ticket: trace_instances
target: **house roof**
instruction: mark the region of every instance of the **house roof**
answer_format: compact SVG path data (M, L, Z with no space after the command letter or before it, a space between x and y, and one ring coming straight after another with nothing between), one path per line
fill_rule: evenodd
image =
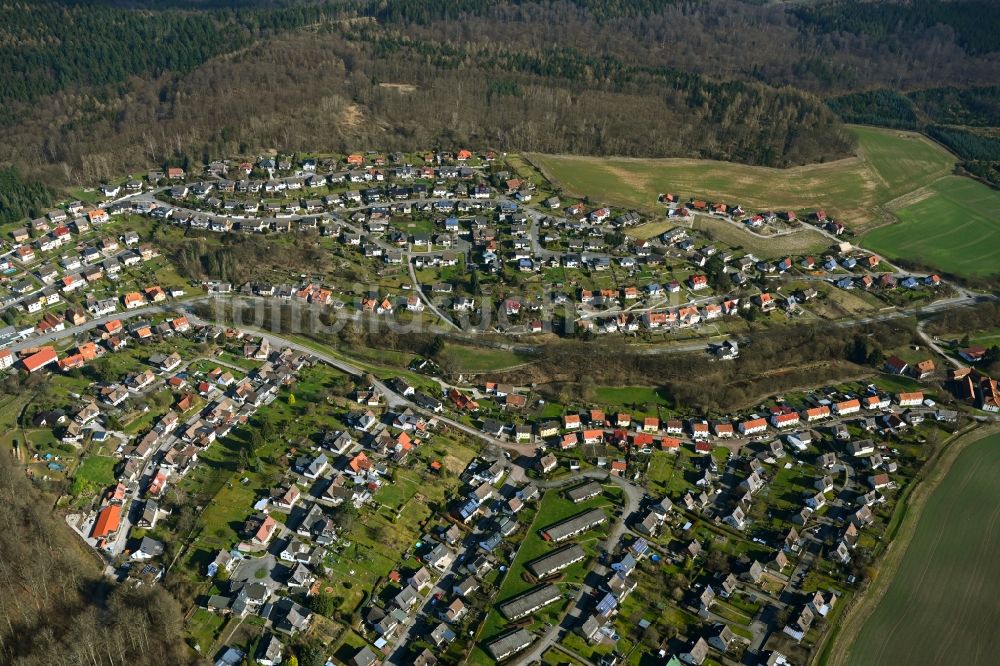
M119 527L121 515L121 506L118 504L109 504L100 511L95 521L91 535L94 538L102 538L117 531Z
M58 357L53 347L47 346L34 353L23 360L24 366L30 373L50 363L57 361Z

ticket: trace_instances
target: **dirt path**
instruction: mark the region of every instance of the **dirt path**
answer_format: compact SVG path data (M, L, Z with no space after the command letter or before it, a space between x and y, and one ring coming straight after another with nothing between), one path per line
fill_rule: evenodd
M879 604L889 588L913 537L929 497L948 473L961 452L971 444L1000 431L1000 425L992 424L984 426L974 426L948 441L933 459L929 460L915 481L917 485L906 501L905 514L895 536L883 555L870 581L852 598L852 604L843 617L839 629L828 633L823 645L816 652L818 656L816 663L826 666L845 666L848 662L855 639Z

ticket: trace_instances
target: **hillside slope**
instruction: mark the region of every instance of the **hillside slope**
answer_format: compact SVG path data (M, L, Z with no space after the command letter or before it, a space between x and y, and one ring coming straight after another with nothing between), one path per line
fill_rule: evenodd
M22 469L5 449L0 452L0 615L0 663L16 666L34 666L39 664L96 665L129 663L135 666L193 663L180 637L181 615L179 604L160 587L133 589L103 581L97 559L87 551L61 520L50 512L51 501L27 480Z

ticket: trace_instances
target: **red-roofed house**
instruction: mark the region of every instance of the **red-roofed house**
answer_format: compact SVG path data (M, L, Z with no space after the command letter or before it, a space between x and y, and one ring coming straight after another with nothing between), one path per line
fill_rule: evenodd
M254 535L252 539L253 542L262 545L268 543L273 536L278 525L277 521L272 516L268 515L264 520Z
M900 406L913 406L920 405L923 401L923 392L905 392L897 394L897 401Z
M154 285L146 288L144 291L146 298L152 303L166 301L166 294L162 288L158 285Z
M852 399L833 404L833 411L840 416L852 414L860 411L861 407L860 400L856 399Z
M350 460L348 467L355 473L360 473L369 470L372 466L372 462L363 452L359 452L355 457Z
M91 535L92 538L99 539L115 534L119 528L121 515L121 504L109 504L102 509L98 514L93 527Z
M82 367L86 364L81 354L77 353L63 358L58 361L59 368L64 371Z
M908 367L907 362L895 356L890 356L885 362L885 368L890 372L901 375L905 373Z
M783 428L793 426L798 424L800 419L799 414L796 412L792 411L788 413L776 414L771 417L771 422L774 427L779 428Z
M138 292L131 292L126 294L122 297L124 306L127 309L134 309L140 307L145 304L145 298Z
M693 440L706 440L709 438L710 432L709 424L704 422L692 422L690 425Z
M635 434L632 439L633 447L642 448L652 446L654 439L650 433L645 433L641 432Z
M153 479L147 489L147 494L154 497L158 496L162 493L166 486L167 478L167 471L163 469L158 469Z
M53 347L47 346L32 354L23 360L23 365L28 372L32 373L50 364L58 361L58 357Z
M738 424L739 432L743 435L750 435L765 431L767 427L767 421L763 418L758 418L754 419L746 420Z
M690 284L692 289L695 290L703 289L708 287L708 278L704 275L697 274L690 277Z
M715 423L714 427L715 437L728 438L734 436L734 428L732 424L728 422Z
M825 406L815 407L804 410L802 414L806 421L810 422L829 417L831 413L829 407Z
M675 452L679 450L682 441L676 438L668 437L663 437L660 441L661 448L664 450L671 451Z
M971 345L970 347L959 349L959 356L969 363L975 363L980 361L985 357L987 350L984 346L978 345Z

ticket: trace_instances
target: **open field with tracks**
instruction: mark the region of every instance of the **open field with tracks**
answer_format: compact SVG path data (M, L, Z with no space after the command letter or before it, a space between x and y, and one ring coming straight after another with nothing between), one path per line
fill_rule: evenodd
M785 169L778 169L704 160L680 159L636 159L541 155L530 155L531 160L570 195L588 195L595 201L645 209L654 209L657 193L670 191L683 196L742 204L744 208L806 211L821 208L852 228L862 228L879 218L879 207L898 197L918 189L951 172L955 159L944 149L918 134L865 127L851 127L859 141L859 156L833 162Z
M995 656L1000 649L1000 635L994 629L1000 625L1000 606L996 602L1000 589L1000 581L995 574L996 554L1000 541L1000 434L993 434L968 445L958 456L945 477L929 497L916 525L915 531L877 607L864 623L843 663L855 666L882 664L995 664Z
M873 230L864 239L864 246L889 258L913 259L949 272L964 275L987 275L1000 272L1000 193L977 181L957 176L948 176L937 181L926 188L929 194L894 211L900 222Z

